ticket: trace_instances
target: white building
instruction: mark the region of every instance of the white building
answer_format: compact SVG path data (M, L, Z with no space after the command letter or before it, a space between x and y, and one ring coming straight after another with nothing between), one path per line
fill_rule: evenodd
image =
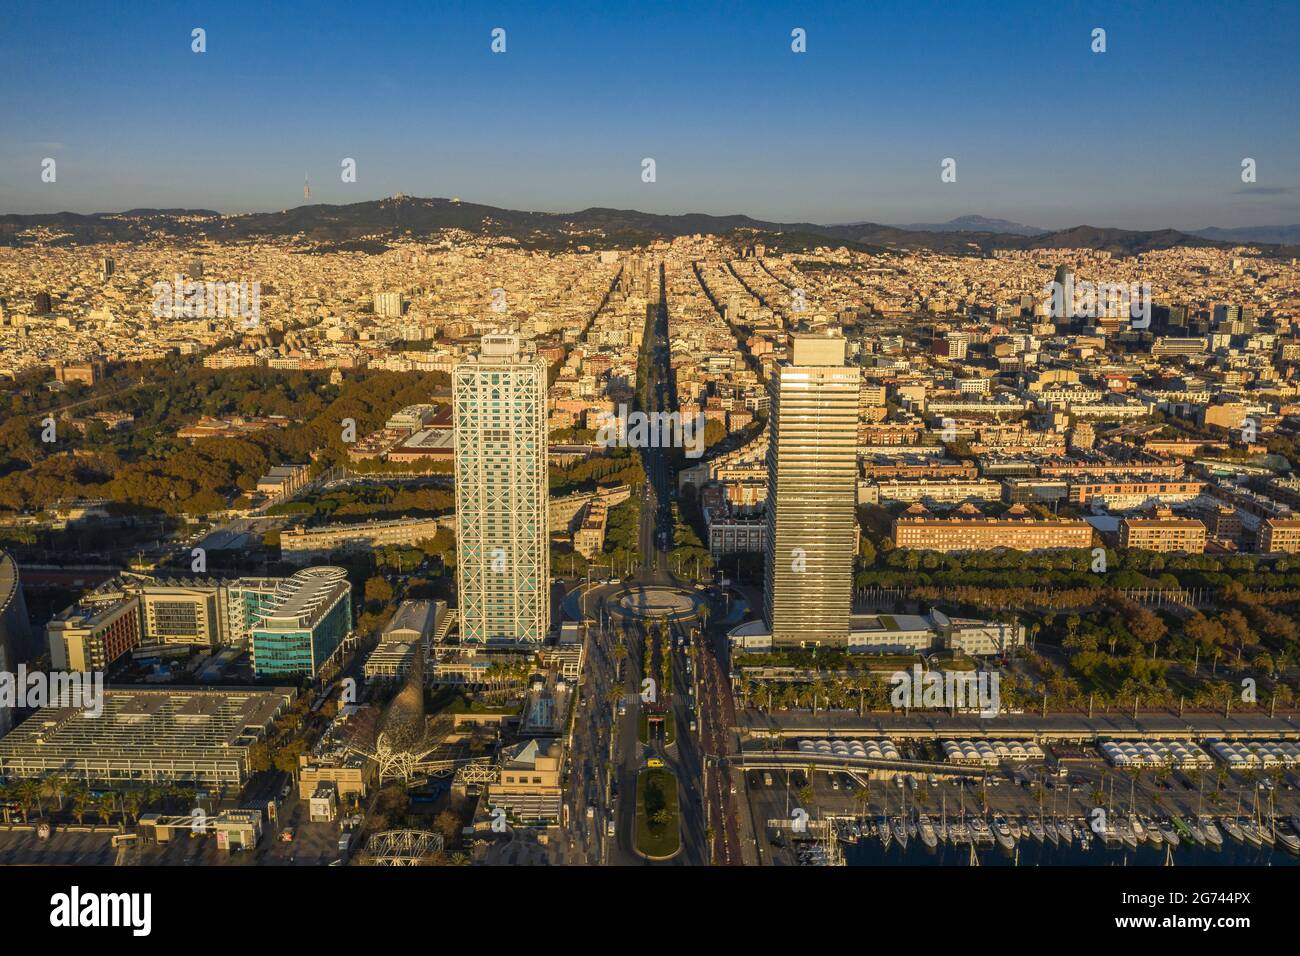
M453 375L459 614L461 641L472 643L537 645L545 638L549 624L549 548L546 408L547 372L545 362L514 335L484 335L479 353L456 365Z

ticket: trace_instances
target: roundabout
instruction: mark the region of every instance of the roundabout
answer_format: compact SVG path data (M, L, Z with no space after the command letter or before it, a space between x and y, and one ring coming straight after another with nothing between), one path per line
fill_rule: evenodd
M580 620L584 617L583 610L603 609L609 616L626 621L644 621L687 622L698 618L700 609L706 602L699 593L687 588L653 584L645 585L635 584L624 586L597 585L587 589L577 589L565 597L563 605L566 615L573 620Z
M605 605L609 614L629 620L655 620L671 622L685 622L696 618L703 601L697 594L687 589L661 585L635 585L610 596Z
M696 616L701 602L696 595L683 589L661 586L636 586L617 596L611 609L627 616L654 619L664 619L674 621L687 620Z

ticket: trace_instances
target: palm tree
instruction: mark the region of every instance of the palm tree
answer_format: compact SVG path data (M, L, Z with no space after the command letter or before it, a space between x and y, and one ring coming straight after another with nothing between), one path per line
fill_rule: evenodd
M88 791L79 786L71 795L72 807L72 812L79 825L84 824L85 817L90 808L92 803L92 799Z
M15 792L23 814L24 823L28 823L31 808L34 805L41 809L41 786L37 781L29 779L23 781L16 787Z
M819 678L812 682L809 688L811 698L812 712L816 716L819 699L825 698L827 689L826 684Z
M122 803L124 812L133 824L138 822L140 816L142 805L142 795L140 791L136 790L132 790L123 796Z
M110 792L100 796L96 802L96 812L106 824L111 824L113 815L116 811L116 798L114 793Z
M69 783L66 779L56 776L47 776L42 781L43 787L48 794L56 799L57 803L56 811L62 811L64 799L68 791L69 787Z

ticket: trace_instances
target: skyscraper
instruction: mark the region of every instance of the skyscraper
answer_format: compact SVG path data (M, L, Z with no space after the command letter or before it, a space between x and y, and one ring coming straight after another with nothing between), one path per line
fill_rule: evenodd
M855 508L857 410L861 377L857 368L845 366L846 342L841 336L798 334L791 336L790 361L776 364L770 386L770 400L764 617L771 630L773 646L847 641L851 605L852 571L857 539Z
M373 299L373 311L377 316L386 317L401 317L403 310L403 298L400 292L375 292Z
M17 565L8 553L0 550L0 672L16 673L18 664L25 662L34 656L27 612ZM10 708L0 702L0 737L4 736L12 725L12 714Z
M541 643L549 626L549 553L546 407L547 372L544 360L512 334L483 336L478 354L457 365L453 370L454 436L458 563L457 572L461 640L465 642L508 645Z

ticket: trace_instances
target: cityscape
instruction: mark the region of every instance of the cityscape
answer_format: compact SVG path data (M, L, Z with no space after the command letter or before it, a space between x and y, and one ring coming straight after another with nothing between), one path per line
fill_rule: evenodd
M73 868L196 867L209 871L386 867L1057 868L1288 867L1300 864L1300 225L1296 128L1255 148L1221 142L1216 200L1174 175L1142 222L1095 217L1087 188L1046 198L965 184L983 174L955 143L924 164L930 198L874 209L858 197L792 214L743 173L711 203L707 177L674 194L672 160L633 146L616 190L596 177L587 208L537 186L528 204L487 168L407 192L376 190L362 144L290 168L272 200L260 167L211 187L206 167L183 201L110 170L97 188L80 127L61 135L10 103L15 149L6 148L0 229L0 865ZM1070 19L1071 76L1135 42L1123 14ZM227 70L220 30L185 11L167 70ZM474 57L527 57L530 32L460 13L455 34L474 32ZM759 59L814 57L828 37L790 12ZM1241 124L1287 122L1281 99L1247 107ZM698 12L647 14L652 32ZM813 158L789 177L833 175ZM1264 43L1257 23L1230 40Z

